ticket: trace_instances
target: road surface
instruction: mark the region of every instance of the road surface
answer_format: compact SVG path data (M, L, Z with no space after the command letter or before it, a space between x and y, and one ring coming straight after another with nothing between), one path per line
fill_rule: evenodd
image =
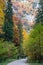
M28 63L26 63L27 59L27 58L23 59L20 59L13 62L6 64L9 65L28 65Z

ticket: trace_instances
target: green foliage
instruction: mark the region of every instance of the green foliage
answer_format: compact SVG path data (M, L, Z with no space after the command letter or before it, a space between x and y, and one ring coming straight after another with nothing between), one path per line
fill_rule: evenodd
M17 47L15 47L13 43L5 41L6 42L0 41L0 62L7 59L8 58L12 58L17 59L18 55L18 51Z
M19 19L18 23L17 28L18 26L19 36L19 44L18 48L19 52L18 50L19 54L19 58L22 57L23 53L22 54L22 50L23 52L21 44L23 43L23 33L22 35L23 32L22 23Z
M12 11L12 7L11 0L8 0L8 4L7 2L8 5L5 11L5 21L3 27L4 36L5 40L10 41L12 41L13 37L13 24L12 15L13 15Z
M32 62L34 61L41 62L39 61L43 62L43 25L39 24L37 24L33 30L31 32L28 39L27 38L26 45L24 47L25 52L28 57L30 59L30 63L32 60Z
M9 59L8 59L0 63L0 65L6 65L11 62L15 61L16 60L11 58Z
M23 36L22 31L23 33L22 22L20 21L18 21L18 25L16 26L18 26L19 34L19 44L23 42Z
M28 65L43 65L43 63L28 63Z

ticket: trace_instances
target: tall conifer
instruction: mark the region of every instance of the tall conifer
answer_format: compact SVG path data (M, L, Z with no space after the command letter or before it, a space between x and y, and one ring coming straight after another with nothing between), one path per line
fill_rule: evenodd
M12 7L11 0L8 0L7 5L7 7L5 11L5 20L3 28L4 35L4 39L8 41L12 41L13 37L13 25L12 14L13 16Z

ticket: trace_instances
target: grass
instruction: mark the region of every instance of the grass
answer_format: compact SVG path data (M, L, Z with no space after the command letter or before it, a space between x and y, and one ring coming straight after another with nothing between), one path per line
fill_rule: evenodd
M16 60L14 59L7 59L7 60L0 63L0 65L6 65L11 62Z
M30 63L27 65L43 65L43 63Z

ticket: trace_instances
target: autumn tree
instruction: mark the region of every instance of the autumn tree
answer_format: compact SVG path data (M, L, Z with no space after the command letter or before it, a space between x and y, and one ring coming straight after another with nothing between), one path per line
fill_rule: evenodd
M0 0L0 39L3 38L3 34L2 27L4 23L4 14L5 16L4 12L5 8L6 8L5 5L5 1L4 0Z
M5 11L5 21L3 26L4 38L4 39L8 41L12 41L13 37L13 25L12 14L13 16L12 7L11 0L8 0L7 5L7 7Z
M30 62L38 62L36 61L41 62L43 62L43 25L40 24L40 23L36 25L33 30L32 29L29 35L29 38L27 40L24 45L24 50L29 59Z
M19 46L19 31L17 25L15 23L14 28L14 35L13 39L14 37L13 41L15 45L15 46Z
M5 5L5 1L4 0L0 0L0 33L2 33L2 26L4 22L4 13Z

